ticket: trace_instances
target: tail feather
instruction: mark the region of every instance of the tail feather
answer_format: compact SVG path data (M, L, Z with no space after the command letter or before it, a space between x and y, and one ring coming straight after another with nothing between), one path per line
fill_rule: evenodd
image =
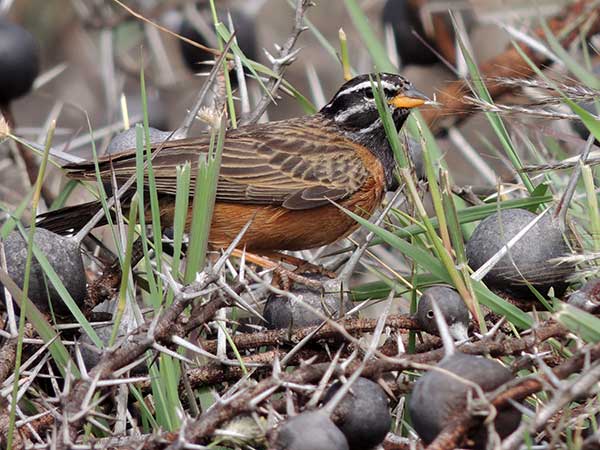
M38 216L37 226L48 230L58 234L68 234L78 231L85 226L102 206L100 201L93 201L86 203L66 207L53 211L48 212ZM104 217L96 226L104 225L108 222Z

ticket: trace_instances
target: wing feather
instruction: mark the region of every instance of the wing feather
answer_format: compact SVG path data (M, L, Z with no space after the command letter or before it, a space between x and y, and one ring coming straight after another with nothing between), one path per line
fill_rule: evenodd
M224 144L217 190L217 201L280 206L290 209L309 209L343 199L360 189L369 175L367 167L356 151L356 144L340 136L332 124L323 123L325 119L310 117L245 127L228 131ZM176 167L187 162L191 163L193 181L196 173L199 155L208 152L210 141L208 134L197 138L171 141L155 145L152 162L158 191L167 194L176 194ZM113 171L118 180L124 181L136 173L135 150L99 157L100 176L108 181ZM95 173L93 161L64 167L72 178L95 179Z

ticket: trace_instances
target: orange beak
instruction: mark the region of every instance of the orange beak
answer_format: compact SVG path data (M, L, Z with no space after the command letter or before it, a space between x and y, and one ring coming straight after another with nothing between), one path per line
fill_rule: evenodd
M420 106L431 100L429 98L416 89L411 87L411 88L396 96L389 100L389 104L396 108L404 108L408 109Z

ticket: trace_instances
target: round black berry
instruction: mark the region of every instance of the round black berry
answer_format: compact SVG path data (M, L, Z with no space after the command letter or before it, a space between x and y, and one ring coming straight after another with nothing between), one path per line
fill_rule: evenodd
M349 300L345 294L339 291L322 293L320 290L313 290L307 287L303 286L293 290L293 294L298 297L298 301L289 297L272 294L268 298L264 308L263 315L267 322L266 326L270 329L278 329L294 327L302 327L318 325L324 321L319 316L303 306L299 300L319 311L327 317L334 319L338 319L353 308L353 303Z
M360 377L354 382L346 395L336 408L334 415L338 426L345 435L351 450L371 449L383 441L390 429L391 419L387 397L382 388L376 383L368 379ZM324 402L329 401L342 385L337 381L327 392L324 397Z
M4 19L0 18L0 104L6 104L15 99L24 95L29 92L33 83L39 72L39 48L38 44L32 35L25 29Z
M388 0L383 8L382 19L383 24L391 27L393 32L396 43L396 48L402 66L412 65L427 66L437 63L439 60L435 53L430 50L430 48L435 48L435 43L428 38L424 32L419 14L418 8L412 5L409 0ZM417 35L424 39L430 47L427 46Z
M230 12L236 35L237 42L240 49L246 57L252 60L256 60L257 56L256 31L253 19L242 11L233 8ZM215 56L211 53L180 40L181 50L184 61L191 72L201 72L205 71L205 66L200 63L208 61L214 61ZM195 26L184 18L181 24L180 34L185 37L204 46L210 47L214 46L206 36L197 30ZM219 16L224 24L228 25L228 19L227 12L219 12ZM207 8L202 6L200 12L208 13Z

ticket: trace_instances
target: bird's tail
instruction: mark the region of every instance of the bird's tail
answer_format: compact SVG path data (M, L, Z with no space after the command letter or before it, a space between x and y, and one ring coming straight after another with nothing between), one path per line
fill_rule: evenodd
M99 210L103 207L100 201L94 201L73 206L69 206L42 214L37 219L37 226L48 230L58 234L67 234L78 231L85 226ZM105 225L107 221L105 216L96 226Z

